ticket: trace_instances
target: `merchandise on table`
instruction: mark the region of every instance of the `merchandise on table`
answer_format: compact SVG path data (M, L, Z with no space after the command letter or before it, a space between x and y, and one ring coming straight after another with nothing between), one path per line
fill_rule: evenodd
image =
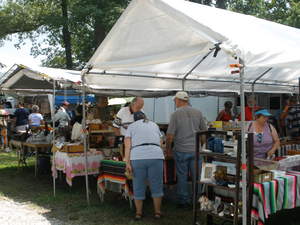
M52 166L52 174L54 178L57 178L57 170L64 172L66 175L66 182L70 185L68 186L72 186L72 179L77 176L84 176L85 174L85 154L83 153L73 153L59 152L60 151L53 153L54 155L54 163ZM100 163L100 162L103 158L103 156L101 152L95 151L91 151L87 152L87 167L88 175L97 174L99 173Z
M281 144L280 148L278 149L277 154L279 157L289 155L295 155L300 154L300 141L298 140L293 140L289 141L282 141Z
M133 196L132 185L131 179L126 176L126 163L122 161L106 160L102 160L101 163L100 175L99 175L97 183L97 187L99 196L102 201L104 200L104 195L106 191L111 191L121 193L126 197L132 200ZM164 161L164 175L163 180L165 185L171 185L176 184L176 176L175 163L173 159L168 159Z
M133 199L132 187L132 183L127 178L125 174L126 163L122 161L105 160L101 160L101 171L97 181L97 188L99 196L102 201L104 200L104 195L107 190L119 193L122 193L126 198Z

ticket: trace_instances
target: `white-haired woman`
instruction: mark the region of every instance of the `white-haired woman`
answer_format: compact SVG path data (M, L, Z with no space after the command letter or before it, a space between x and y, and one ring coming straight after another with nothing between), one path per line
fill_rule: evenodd
M43 122L43 118L42 114L39 113L39 106L35 105L33 105L32 108L32 112L29 116L29 123L30 127L40 127Z

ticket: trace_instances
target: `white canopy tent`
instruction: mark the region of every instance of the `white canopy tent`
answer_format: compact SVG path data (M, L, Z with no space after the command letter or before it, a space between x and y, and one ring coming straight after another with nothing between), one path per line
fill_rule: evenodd
M30 68L23 65L14 64L0 79L0 85L1 91L34 95L43 93L44 94L53 94L52 101L49 97L51 108L52 119L54 115L54 108L55 96L58 90L63 90L65 95L68 88L73 89L73 84L79 86L81 83L81 78L80 71L41 67ZM86 189L88 204L89 200L88 193L89 193L88 180L87 166L85 168ZM56 194L56 185L55 178L53 175L53 183L54 197ZM53 137L55 137L55 129L53 129ZM87 155L85 158L85 164L87 165ZM55 166L55 161L53 156L53 166ZM55 138L53 138L53 146L55 142ZM55 123L53 120L53 127L55 127ZM80 92L76 94L81 94L81 90Z
M256 83L256 92L295 92L300 72L299 60L300 41L300 30L254 17L180 0L133 0L88 63L91 69L86 78L86 83L90 89L99 89L159 91L181 90L194 91L239 92L239 76L230 74L229 64L238 62L236 57L243 58L245 66L245 91L251 91L251 82L271 67L272 69ZM207 54L209 54L203 62L191 71ZM222 49L218 52L214 49L217 45ZM213 53L217 53L215 58Z
M58 86L57 88L63 89L69 87L75 83L79 84L81 81L80 71L69 70L53 68L43 67L32 67L32 68L22 65L14 64L0 79L0 87L2 91L12 91L14 92L34 94L41 93L53 93L53 81L56 81Z
M84 84L90 89L104 92L111 89L116 90L165 91L175 90L229 92L240 92L241 96L242 121L245 121L244 108L244 91L251 91L251 84L256 80L256 91L267 92L296 92L300 70L300 30L268 21L249 16L197 4L182 0L133 0L90 60L86 68L82 73ZM243 194L243 225L247 224L246 205L247 200L246 191L247 180L245 167L242 174ZM245 136L245 126L242 122L242 164L246 165ZM240 73L232 74L229 67L230 64L238 64L242 66Z

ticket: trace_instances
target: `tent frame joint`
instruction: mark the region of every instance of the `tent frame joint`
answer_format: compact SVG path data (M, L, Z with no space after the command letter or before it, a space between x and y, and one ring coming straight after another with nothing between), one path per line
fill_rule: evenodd
M185 81L186 81L188 76L205 60L212 52L214 52L213 56L216 57L218 53L221 49L220 47L221 41L220 43L216 43L215 46L215 47L209 49L210 51L200 59L200 61L195 64L184 76L182 80L182 90L185 90Z

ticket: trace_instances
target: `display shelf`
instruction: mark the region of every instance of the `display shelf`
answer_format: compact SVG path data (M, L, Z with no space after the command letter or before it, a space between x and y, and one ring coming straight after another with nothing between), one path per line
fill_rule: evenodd
M217 153L206 150L200 150L200 139L203 134L206 138L217 135L222 135L226 138L227 133L223 131L204 131L202 132L197 132L196 134L195 169L197 171L199 170L198 163L200 157L206 162L212 159L215 161L219 161L236 164L235 165L236 170L234 175L229 178L235 184L235 188L231 188L211 183L201 182L195 182L194 186L194 190L196 190L193 195L193 224L197 224L197 212L198 214L197 206L199 197L197 193L198 188L198 184L207 184L207 191L205 195L212 201L217 195L216 190L219 189L228 191L234 194L233 200L234 212L234 216L232 217L220 216L211 212L200 211L201 215L205 215L206 219L207 225L211 225L215 224L213 220L217 218L230 222L235 225L240 224L241 220L239 216L239 210L238 206L240 201L240 196L242 189L240 188L241 170L241 135L237 131L232 133L237 136L238 143L237 148L237 156L235 157L230 156L223 153ZM251 185L253 181L252 171L253 169L253 134L249 133L247 142L246 146L247 156L247 171L248 169L247 178ZM251 209L252 201L251 197L250 197L247 203L247 225L251 225ZM247 186L247 196L253 196L252 195L252 185ZM196 180L199 180L199 173L196 173Z
M114 131L112 130L92 130L88 133L93 134L101 134L114 133Z
M237 159L238 158L234 157L220 153L217 153L205 151L201 151L199 152L200 156L204 156L208 157L213 158L224 161L224 162L235 163Z
M222 216L219 216L219 215L212 212L206 211L202 211L203 214L207 216L211 216L219 219L222 220L230 222L231 222L235 219L231 216L224 216L226 215ZM239 217L238 221L240 222L243 220Z
M236 187L232 188L224 186L218 185L216 184L203 182L199 181L198 183L203 185L207 185L207 186L219 189L223 189L223 190L235 192L236 191Z

